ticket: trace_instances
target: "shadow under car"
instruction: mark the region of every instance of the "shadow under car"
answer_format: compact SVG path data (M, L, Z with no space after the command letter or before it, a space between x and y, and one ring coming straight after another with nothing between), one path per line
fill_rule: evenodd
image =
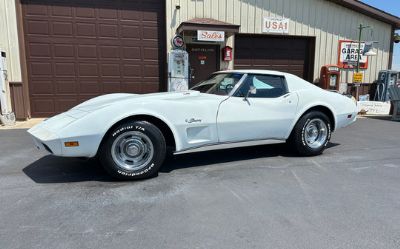
M47 155L29 165L22 171L36 183L61 183L89 181L112 182L116 180L108 175L97 159L64 158ZM286 157L297 157L297 155L284 144L275 144L271 145L262 145L206 151L169 156L160 169L160 172L167 173L177 170L187 168L238 161L281 156ZM339 144L333 143L329 143L327 148L336 146Z

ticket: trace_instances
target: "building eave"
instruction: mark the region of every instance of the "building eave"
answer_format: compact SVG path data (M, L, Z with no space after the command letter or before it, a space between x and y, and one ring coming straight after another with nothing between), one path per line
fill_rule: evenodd
M330 1L355 11L371 17L373 18L389 24L393 26L395 30L396 29L400 29L400 18L377 8L371 6L360 1L356 0L328 0Z
M240 25L237 25L224 22L209 18L195 18L181 23L177 29L177 33L181 33L184 31L194 31L204 29L211 29L217 31L223 31L227 32L238 33L239 31Z

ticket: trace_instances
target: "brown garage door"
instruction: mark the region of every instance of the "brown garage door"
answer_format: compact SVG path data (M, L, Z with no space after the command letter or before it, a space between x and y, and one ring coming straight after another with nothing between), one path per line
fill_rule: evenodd
M73 106L85 100L105 93L122 92L144 93L159 91L163 86L159 86L163 81L165 57L165 14L164 1L154 0L73 0L68 1L46 0L22 0L22 4L29 83L31 108L31 113L33 117L47 116L64 111Z
M235 69L257 69L276 70L291 73L308 80L312 80L312 75L314 52L312 48L314 39L308 38L274 36L254 35L236 35L235 42Z

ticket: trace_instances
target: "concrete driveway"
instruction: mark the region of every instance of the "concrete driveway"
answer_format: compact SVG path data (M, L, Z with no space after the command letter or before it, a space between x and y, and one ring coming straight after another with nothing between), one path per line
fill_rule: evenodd
M34 148L25 130L0 130L0 249L13 248L153 248L302 248L306 249L337 248L400 248L400 123L373 119L360 119L353 125L334 134L330 146L322 156L307 158L296 157L282 145L268 145L183 155L177 156L166 164L157 178L136 182L116 182L109 178L95 160L65 159L47 156Z

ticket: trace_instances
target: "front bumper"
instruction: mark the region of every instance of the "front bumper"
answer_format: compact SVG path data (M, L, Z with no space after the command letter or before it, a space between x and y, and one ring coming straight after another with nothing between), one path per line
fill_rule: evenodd
M47 120L46 120L30 129L28 131L32 136L36 148L46 151L56 156L69 157L92 157L96 155L98 147L102 138L99 134L86 134L89 132L83 132L79 129L80 123L76 123L80 119L73 116L68 112L57 115ZM64 142L72 142L71 141L78 142L80 146L72 147L66 147Z
M28 132L33 136L33 140L35 145L38 149L45 150L52 154L57 155L62 155L62 145L60 137L58 133L61 129L67 126L76 120L76 119L72 117L65 114L60 114L44 121L28 130Z
M46 144L35 137L33 137L33 141L35 145L35 147L39 150L44 150L51 154L54 154L52 149Z

